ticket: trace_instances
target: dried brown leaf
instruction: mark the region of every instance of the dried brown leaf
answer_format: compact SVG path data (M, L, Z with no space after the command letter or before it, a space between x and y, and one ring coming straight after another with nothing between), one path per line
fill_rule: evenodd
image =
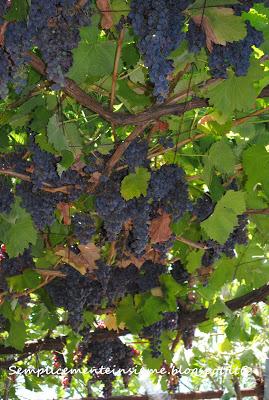
M68 203L60 202L59 204L58 202L57 208L60 212L62 217L63 217L63 221L64 225L71 225L70 207L70 204Z
M6 21L0 26L0 46L3 47L4 45L5 38L5 34L7 27L9 23L10 22Z
M59 246L54 254L61 256L63 261L67 263L73 267L77 270L83 275L96 269L97 269L96 265L96 261L100 258L100 249L93 243L89 243L85 245L79 245L80 253L76 254L72 252L67 248L62 246Z
M171 218L170 214L164 212L163 214L157 217L151 221L151 226L150 224L149 232L152 244L157 243L165 242L169 240L172 234L172 232L170 226L171 222Z

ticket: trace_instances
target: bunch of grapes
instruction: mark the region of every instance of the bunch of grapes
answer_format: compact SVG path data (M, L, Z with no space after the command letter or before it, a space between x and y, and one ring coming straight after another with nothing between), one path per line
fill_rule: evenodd
M40 231L44 230L47 226L52 224L55 220L55 211L57 207L57 204L63 200L63 197L61 193L49 193L42 190L35 190L32 184L27 182L22 182L16 186L16 194L20 197L22 201L22 205L29 213L31 215L35 225Z
M0 212L3 213L8 213L10 210L14 200L14 195L11 190L12 188L11 180L3 176L0 176L0 200L1 198L0 205Z
M241 15L243 11L244 12L247 12L253 7L255 3L262 3L265 1L263 0L239 0L239 3L232 6L232 7L234 10L236 15Z
M160 346L161 344L161 335L165 330L171 331L175 331L178 327L178 313L167 312L163 314L162 319L147 327L143 328L141 333L144 337L148 338L150 342L151 351L153 358L157 358L161 356Z
M34 264L30 249L28 249L23 252L23 254L13 258L9 258L7 253L5 251L5 257L1 260L0 265L0 270L2 274L6 277L10 277L12 276L21 274L24 270L29 269L33 269L35 268L35 264ZM4 248L6 247L2 247L2 253Z
M149 165L149 160L147 159L148 151L148 142L145 140L139 139L137 139L131 143L125 152L123 158L123 162L125 161L127 164L130 171L134 171L136 167L141 167L139 166L148 167Z
M148 261L142 266L140 271L133 265L123 269L115 267L110 267L99 260L95 279L86 275L82 275L72 267L66 264L60 266L59 269L66 276L63 278L57 278L45 287L57 307L62 307L69 312L69 319L70 323L75 330L78 330L82 322L84 310L93 310L102 307L103 302L106 300L108 306L112 306L117 301L128 294L134 294L147 292L153 288L160 285L159 276L165 272L165 267Z
M64 84L64 76L68 71L72 64L72 50L77 46L80 39L79 28L88 24L89 20L88 14L85 7L76 7L76 0L50 0L45 2L41 0L32 0L30 9L28 29L30 30L32 42L41 49L42 56L47 65L47 70L49 78L61 86Z
M127 203L122 197L120 192L122 179L127 175L127 171L119 171L112 174L108 180L104 180L99 186L99 190L96 196L95 204L97 213L101 217L104 222L104 227L106 231L108 240L112 241L116 240L118 236L122 229L124 222L129 219Z
M149 69L150 80L154 85L154 93L158 102L162 102L167 96L169 92L169 83L168 79L173 71L173 66L172 61L168 58L170 53L182 42L185 36L182 30L185 22L185 17L182 12L194 2L190 0L132 0L131 5L131 11L129 15L135 34L139 37L138 47L144 59L145 66Z
M134 354L132 348L124 344L120 339L115 336L101 341L97 334L101 331L104 332L104 330L97 329L93 334L86 334L84 337L79 349L83 356L88 356L87 366L90 368L94 368L97 372L93 372L93 376L92 380L95 382L99 381L104 384L103 395L106 399L112 396L112 384L116 377L116 373L121 373L124 382L127 386L134 364L133 359ZM110 374L98 373L102 368L109 368L111 372Z
M8 321L4 316L0 314L0 335L1 333L6 331L8 327Z
M206 47L206 36L202 28L201 24L197 24L191 19L189 22L188 30L186 34L186 39L188 42L188 46L190 51L194 53L196 53L200 52L202 48Z
M95 224L92 218L88 214L84 213L77 213L72 217L72 221L74 234L81 244L85 244L89 242L96 231L95 226Z
M214 206L215 206L211 198L211 197L206 194L199 198L198 198L196 202L193 207L193 213L197 218L199 221L200 222L204 221L206 219L212 214L214 210Z
M263 40L263 34L259 31L252 27L249 21L246 21L247 34L245 38L241 40L236 42L228 43L224 46L218 44L214 44L213 49L210 55L209 60L209 65L211 72L212 76L216 78L227 78L227 68L231 66L234 71L236 76L242 76L247 74L249 68L250 62L250 57L252 53L252 46L258 47L262 44Z
M160 209L171 215L174 221L175 221L182 217L185 212L191 210L192 208L188 193L188 187L184 170L176 165L170 164L172 165L164 165L156 171L152 171L149 187L149 197L153 199L153 206L156 211Z
M0 60L1 81L0 88L0 95L3 99L8 93L8 86L11 82L18 91L26 82L23 69L29 60L28 52L34 47L39 47L43 58L47 66L47 71L49 79L57 83L59 87L64 85L64 77L72 65L72 50L77 46L80 39L79 28L88 24L90 20L88 11L91 1L86 1L83 6L78 5L75 0L49 0L44 2L43 0L32 0L27 21L13 21L8 24L4 33L4 49L1 49ZM5 14L6 2L3 1L0 9L1 17Z
M180 261L177 261L173 263L171 267L171 274L175 281L181 284L187 281L190 277L190 275L183 265Z
M25 160L24 156L26 152L25 148L21 147L22 148L18 148L16 152L9 153L5 153L0 155L0 170L11 170L15 172L26 174L29 174L26 172L30 165L31 165L29 161Z

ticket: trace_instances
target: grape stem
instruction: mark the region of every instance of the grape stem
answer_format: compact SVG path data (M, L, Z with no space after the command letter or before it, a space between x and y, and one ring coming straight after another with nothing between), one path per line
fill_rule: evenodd
M53 187L49 184L47 183L43 183L43 185L42 190L47 192L54 193L59 192L67 194L69 193L71 189L75 188L79 188L79 186L77 185L67 185L59 187ZM30 176L25 174L19 173L15 171L7 169L1 169L0 171L0 175L10 176L16 178L20 179L24 181L31 182L31 178Z
M124 36L125 32L124 28L123 28L120 33L118 41L116 53L114 63L114 68L112 78L111 96L110 101L110 109L113 113L113 108L115 99L116 89L116 85L118 77L118 69L121 55L123 42L124 40Z
M189 246L194 248L199 249L205 250L209 248L209 247L204 244L199 242L195 242L191 240L185 238L181 236L177 236L176 239L177 240L183 243L188 245Z

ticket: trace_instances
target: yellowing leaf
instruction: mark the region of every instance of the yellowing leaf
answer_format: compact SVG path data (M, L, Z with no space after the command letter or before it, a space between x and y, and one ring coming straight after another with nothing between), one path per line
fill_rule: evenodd
M163 292L161 288L161 287L158 287L151 289L151 294L155 297L163 297L164 295L163 296Z
M121 322L118 326L117 322L117 318L115 314L107 314L107 315L104 321L106 327L109 331L113 330L116 331L123 330L125 327L126 326L124 322Z

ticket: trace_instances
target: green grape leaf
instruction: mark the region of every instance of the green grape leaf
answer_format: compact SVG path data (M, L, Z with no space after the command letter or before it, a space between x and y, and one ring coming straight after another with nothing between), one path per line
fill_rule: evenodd
M35 228L31 217L20 205L19 199L17 198L13 205L11 210L8 215L0 215L2 221L0 224L0 232L1 240L6 244L7 252L10 257L15 257L23 253L24 250L29 247L30 244L35 244L37 239L37 233Z
M225 304L220 298L218 298L215 303L209 306L207 313L207 317L210 319L214 318L215 317L220 314L222 314L226 315L230 317L232 316L232 312Z
M238 16L234 15L234 11L230 8L218 7L207 7L205 11L205 16L208 20L214 36L214 42L222 45L226 45L226 42L231 42L238 41L244 38L247 32L245 22Z
M113 72L114 64L114 58L116 50L116 43L111 41L99 41L95 43L89 43L81 41L78 47L73 50L73 64L71 68L68 73L68 77L74 80L79 83L85 82L87 79L91 81L95 81L104 76L109 75ZM121 61L119 67L121 69Z
M146 169L142 167L138 167L137 169L136 167L135 173L132 173L128 175L122 180L121 187L121 194L123 198L127 201L132 199L136 197L137 198L141 196L141 195L146 196L147 193L148 183L150 179L150 172Z
M162 298L158 297L150 296L150 297L146 299L142 307L139 308L139 313L143 318L144 322L144 326L148 326L162 319L161 311L165 311L166 307L165 303Z
M55 149L59 152L63 151L64 150L68 150L68 142L65 134L65 130L64 126L60 120L58 115L54 114L49 120L47 128L47 134L49 143L52 144Z
M192 274L193 273L201 266L201 259L203 255L204 251L203 250L199 250L197 251L193 251L188 254L187 259L187 263L186 268L188 272Z
M8 21L10 21L14 22L15 21L13 20L18 21L26 20L28 13L29 5L28 0L12 0L10 9L8 11L5 15L5 19Z
M246 174L248 179L246 185L246 189L251 193L255 188L256 184L262 184L263 188L269 196L269 177L268 173L269 167L269 154L266 150L264 145L258 144L252 146L246 150L243 154L243 163L244 171Z
M236 77L233 73L229 73L228 78L217 84L210 86L206 91L210 105L214 106L220 113L220 115L227 117L235 111L244 111L252 108L257 96L261 89L253 84L263 77L264 73L259 64L253 63L250 68L246 76Z
M231 148L225 140L220 140L212 145L209 152L208 159L211 165L213 166L219 171L224 174L231 174L235 171L234 170L236 162L236 158Z
M10 323L10 328L9 335L7 340L7 344L15 348L20 351L22 351L24 347L26 339L26 327L24 321L22 320L17 321L11 318Z
M213 239L222 244L226 241L236 225L237 221L237 216L242 214L246 210L245 197L244 193L239 191L237 192L230 190L223 196L217 204L212 215L206 220L201 223L201 227L210 238Z
M28 269L23 272L24 273L19 275L13 276L7 279L9 283L9 287L14 291L20 292L27 288L30 289L37 287L41 282L41 277L36 271L29 269Z
M128 295L120 302L116 313L117 317L117 321L118 327L122 321L123 322L124 322L131 332L135 334L139 333L143 326L143 320L142 318L137 312L134 305L133 298L131 295Z

